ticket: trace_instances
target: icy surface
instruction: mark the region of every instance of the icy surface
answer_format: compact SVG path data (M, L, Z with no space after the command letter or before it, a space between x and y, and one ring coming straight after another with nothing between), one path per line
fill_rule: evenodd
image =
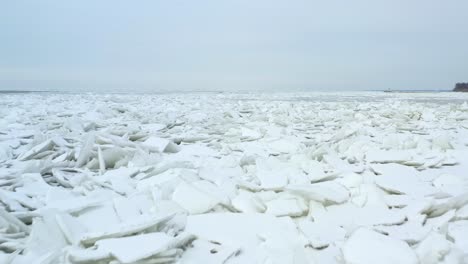
M455 93L391 93L364 92L360 93L243 94L229 93L155 94L0 94L0 263L318 263L468 263L468 103L468 95Z

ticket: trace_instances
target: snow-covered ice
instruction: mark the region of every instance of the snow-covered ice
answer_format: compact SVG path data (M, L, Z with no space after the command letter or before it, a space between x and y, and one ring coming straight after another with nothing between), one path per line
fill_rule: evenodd
M0 95L0 263L303 263L468 263L468 95L458 93L408 93L350 92L346 93L268 93L80 94L40 93Z

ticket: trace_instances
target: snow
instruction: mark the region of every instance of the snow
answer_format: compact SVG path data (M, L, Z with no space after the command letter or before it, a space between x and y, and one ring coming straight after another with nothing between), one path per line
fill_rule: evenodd
M268 93L79 94L37 93L0 95L0 263L6 263L255 263L466 263L468 259L468 105L468 95L457 93L404 93L352 92L346 93Z

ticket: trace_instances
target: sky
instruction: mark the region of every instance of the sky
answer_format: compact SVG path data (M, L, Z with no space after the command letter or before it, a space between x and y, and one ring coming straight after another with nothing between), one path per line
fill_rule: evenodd
M468 81L468 0L356 0L350 1L280 0L143 0L131 1L107 0L51 1L14 0L0 2L0 90L118 91L248 91L255 90L272 91L385 90L452 89L456 82Z

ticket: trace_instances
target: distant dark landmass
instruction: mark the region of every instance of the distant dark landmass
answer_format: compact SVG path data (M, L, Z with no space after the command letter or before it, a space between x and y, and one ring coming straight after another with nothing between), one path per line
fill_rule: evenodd
M12 94L29 93L43 93L47 91L42 91L38 90L40 91L26 90L0 90L0 94Z
M456 83L455 88L454 87L453 91L458 92L468 92L468 83Z

